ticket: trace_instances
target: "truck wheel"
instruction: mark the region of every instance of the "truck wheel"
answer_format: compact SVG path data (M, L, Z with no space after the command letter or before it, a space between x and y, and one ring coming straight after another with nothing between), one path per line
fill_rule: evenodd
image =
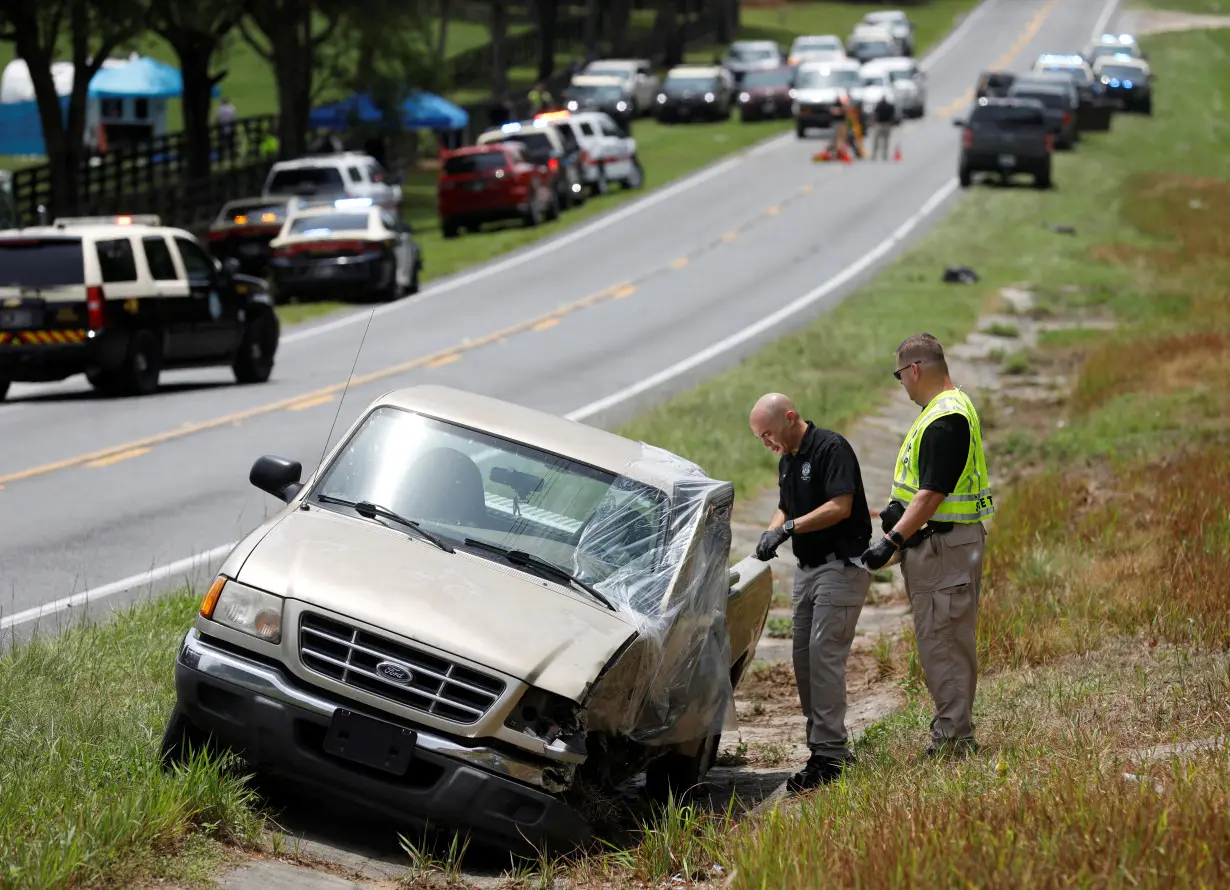
M1141 104L1140 109L1142 113L1146 115L1151 116L1152 112L1151 107L1151 97L1144 100Z
M609 183L606 174L605 165L600 165L598 171L598 178L591 186L591 194L595 196L606 195L609 190Z
M1034 176L1034 187L1038 189L1048 189L1052 188L1051 169L1049 166Z
M443 219L441 222L442 233L444 238L456 238L458 234L458 226L455 221L448 219Z
M11 385L11 381L4 379L0 379L0 401L4 400Z
M139 329L131 335L123 365L117 370L115 375L119 390L124 394L136 396L152 395L157 389L161 368L161 345L154 333L147 329Z
M422 262L420 258L416 257L412 270L409 284L406 291L408 295L417 294L420 290L420 274L422 266Z
M972 183L972 174L970 170L967 166L963 165L959 168L959 182L961 187L968 188Z
M805 137L805 127L800 123L796 123L796 134L797 138L801 139Z
M186 765L190 760L193 752L197 750L208 750L213 748L211 737L193 724L176 704L165 728L160 747L160 760L165 769L175 765Z
M539 225L541 221L541 216L539 207L537 203L531 200L529 208L527 212L523 217L524 225L528 227L535 227ZM558 192L554 197L555 202L558 206Z
M553 221L558 220L561 214L561 210L557 195L553 192L551 196L551 200L545 217L547 221Z
M697 790L697 786L703 781L715 761L721 737L719 733L707 738L696 755L689 756L672 751L651 762L646 770L646 792L654 802L665 803L669 795L679 804Z
M237 355L231 368L239 384L265 383L270 377L279 340L280 327L276 314L269 309L249 316Z

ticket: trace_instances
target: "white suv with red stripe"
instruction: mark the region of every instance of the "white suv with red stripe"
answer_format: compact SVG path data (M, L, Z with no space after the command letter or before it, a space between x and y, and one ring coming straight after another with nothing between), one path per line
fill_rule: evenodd
M156 215L57 219L52 225L0 230L0 400L13 382L55 382L83 373L94 388L107 393L138 395L155 392L162 369L230 365L239 383L265 382L271 373L281 331L265 281L236 272L237 262L218 263L189 231L160 225Z
M567 128L581 149L581 180L596 195L606 193L611 182L618 182L627 188L639 188L644 184L643 171L637 153L637 142L606 113L599 111L569 112L565 110L541 113L535 120L547 120L555 128Z

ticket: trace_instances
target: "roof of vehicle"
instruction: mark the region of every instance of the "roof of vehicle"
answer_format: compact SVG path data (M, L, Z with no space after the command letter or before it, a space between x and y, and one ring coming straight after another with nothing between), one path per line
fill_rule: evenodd
M718 77L724 69L720 66L708 65L681 65L670 69L667 76L694 77Z
M278 169L292 169L316 166L331 165L345 161L351 161L360 159L367 160L375 160L370 154L360 151L345 151L337 153L325 153L276 162L273 166Z
M860 71L862 66L858 60L853 58L843 58L839 59L804 61L799 66L799 74L819 70L826 74L828 70L847 70Z
M732 42L729 47L751 48L778 49L778 45L775 41L762 39L750 39L748 40L737 40Z
M885 57L869 60L862 65L862 70L871 69L900 70L918 67L917 61L911 57L899 56Z
M254 196L229 200L223 204L221 210L224 211L228 209L255 206L266 206L272 203L287 202L298 196L290 194L272 194L265 196Z
M650 64L648 59L628 58L602 58L591 61L585 68L596 68L604 66L621 67L630 67Z
M1102 33L1093 43L1093 45L1108 45L1112 44L1127 45L1135 45L1136 41L1134 36L1128 33L1113 34L1111 33Z
M896 21L901 21L908 20L907 14L901 10L882 10L867 13L863 18L863 22L871 22L891 20Z
M611 75L589 74L579 74L572 77L570 85L581 86L621 86L624 82L622 78Z
M346 203L347 199L339 199L338 201L322 204L315 204L293 208L292 218L300 218L331 214L339 212L360 213L369 213L377 207L368 199L358 199L353 203Z
M1074 53L1043 53L1036 58L1033 66L1034 70L1044 67L1088 67L1088 62L1082 55Z
M881 39L892 40L892 33L890 29L887 25L864 22L860 22L853 27L852 32L852 36L857 38L866 39Z
M390 391L375 399L371 406L389 405L480 430L588 464L669 491L676 480L695 477L688 462L679 459L679 471L673 472L660 462L645 463L645 446L641 443L589 425L499 399L435 384L421 384Z
M91 236L95 237L125 235L134 233L145 235L150 234L173 233L177 235L185 235L190 234L180 228L163 226L156 222L150 223L139 222L141 215L125 217L89 217L63 218L54 220L52 224L0 230L0 237L40 237L55 236L74 237ZM105 220L126 217L134 221L129 223L109 222ZM157 220L157 216L151 216L152 219Z
M507 149L520 150L520 143L490 142L463 146L453 149L446 149L444 153L445 158L452 157L501 152Z
M1150 67L1148 63L1142 59L1124 54L1117 54L1113 56L1104 56L1099 58L1093 66L1093 69L1095 73L1103 67L1110 65L1132 67L1144 71L1148 71Z
M792 45L797 47L801 47L809 44L822 45L827 45L835 42L841 44L841 38L836 34L823 34L821 35L801 35L796 37Z

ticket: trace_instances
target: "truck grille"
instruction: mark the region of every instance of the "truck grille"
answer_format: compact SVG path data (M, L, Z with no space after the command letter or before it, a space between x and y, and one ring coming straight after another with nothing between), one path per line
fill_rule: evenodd
M430 715L461 724L473 724L491 708L505 688L505 682L445 659L317 614L305 613L300 622L299 652L302 663L308 669L342 683ZM395 662L401 671L389 668L399 679L392 679L379 673L376 667L383 662ZM409 671L409 679L401 679L401 673Z

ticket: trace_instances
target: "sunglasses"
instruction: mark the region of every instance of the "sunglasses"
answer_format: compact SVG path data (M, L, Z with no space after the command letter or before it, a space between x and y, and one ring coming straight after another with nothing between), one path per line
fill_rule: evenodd
M893 372L894 377L899 383L901 380L901 373L912 365L916 365L920 363L917 361L912 361Z

